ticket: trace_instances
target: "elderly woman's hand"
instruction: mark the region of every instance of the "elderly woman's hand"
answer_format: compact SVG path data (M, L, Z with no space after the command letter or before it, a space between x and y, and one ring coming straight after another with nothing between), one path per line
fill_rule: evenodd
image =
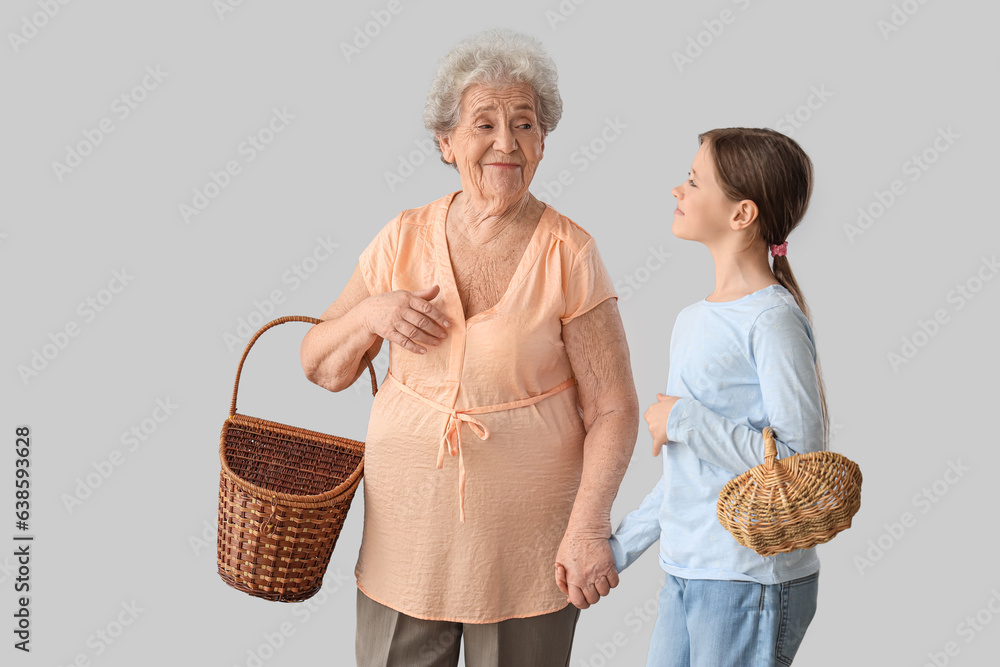
M568 601L580 609L585 609L599 601L600 597L608 595L611 588L618 586L619 578L607 535L567 532L557 554L555 575L557 584L562 592L567 595Z
M426 348L422 345L438 345L447 335L446 329L450 324L443 312L429 302L436 297L441 289L436 285L426 289L415 291L398 290L374 295L365 300L364 326L373 334L418 354L426 354Z

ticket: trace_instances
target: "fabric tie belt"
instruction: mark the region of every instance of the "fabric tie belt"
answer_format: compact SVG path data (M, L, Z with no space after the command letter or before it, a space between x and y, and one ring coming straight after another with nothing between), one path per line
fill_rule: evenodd
M567 389L576 384L575 378L570 378L541 394L510 402L486 406L481 406L459 410L442 404L427 398L406 385L389 372L386 379L396 384L402 392L415 398L429 407L449 415L439 448L436 467L442 470L446 447L452 456L458 456L459 476L460 519L464 523L465 471L461 435L461 423L466 422L481 440L487 440L490 435L488 428L480 421L471 415L476 415L503 411L531 405Z

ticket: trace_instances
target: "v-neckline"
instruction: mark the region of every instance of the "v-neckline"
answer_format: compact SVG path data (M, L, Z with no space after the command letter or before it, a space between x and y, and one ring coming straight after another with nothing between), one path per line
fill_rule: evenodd
M540 249L545 232L543 228L550 213L550 207L546 204L533 231L532 235L504 292L498 301L492 306L470 317L466 317L466 312L459 293L447 237L446 225L448 213L455 199L462 191L458 190L443 200L441 210L434 230L439 263L450 297L455 299L461 312L466 328L479 321L495 313L502 308L516 288L523 280L536 259Z

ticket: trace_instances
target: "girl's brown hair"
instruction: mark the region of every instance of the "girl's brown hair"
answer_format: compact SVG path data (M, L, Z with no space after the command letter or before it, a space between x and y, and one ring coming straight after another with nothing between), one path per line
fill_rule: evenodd
M779 132L765 128L725 128L712 130L699 135L700 143L705 144L714 166L717 180L724 194L732 201L751 200L756 204L758 211L757 223L752 229L751 244L762 243L768 247L782 244L802 219L808 207L813 185L813 163L796 141ZM777 281L793 295L799 307L811 323L808 307L786 256L774 256L771 269ZM829 436L829 419L823 379L817 362L817 373L823 422L824 450Z

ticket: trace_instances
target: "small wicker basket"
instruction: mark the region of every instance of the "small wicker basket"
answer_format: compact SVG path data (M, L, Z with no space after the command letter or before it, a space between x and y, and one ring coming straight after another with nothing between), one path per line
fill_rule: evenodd
M331 555L363 473L364 443L236 413L236 402L240 376L246 356L260 335L271 327L294 320L318 325L320 319L289 315L267 323L249 340L238 366L229 416L223 425L219 450L221 462L218 522L218 573L226 584L251 595L275 601L294 602L307 599L319 590ZM364 359L371 375L373 396L377 390L373 367L366 355Z
M827 451L794 455L778 461L773 430L767 426L763 432L765 440L765 463L755 467L726 484L720 494L717 505L718 520L740 544L764 556L808 548L829 541L839 532L851 527L853 517L860 508L862 474L857 464L842 455Z

